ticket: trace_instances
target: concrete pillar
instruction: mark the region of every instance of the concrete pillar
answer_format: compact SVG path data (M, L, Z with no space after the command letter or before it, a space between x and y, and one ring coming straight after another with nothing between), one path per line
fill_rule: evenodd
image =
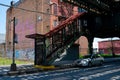
M88 38L88 46L89 50L88 53L91 54L93 53L93 42L94 38L95 37L91 36L86 37Z

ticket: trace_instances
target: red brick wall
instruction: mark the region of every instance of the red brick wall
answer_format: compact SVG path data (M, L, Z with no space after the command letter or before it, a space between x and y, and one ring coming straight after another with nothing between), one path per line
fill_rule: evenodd
M114 53L119 54L120 52L120 40L113 40L111 44L111 41L103 41L98 43L99 47L99 51L100 50L104 51L104 53L111 53L112 49L112 45L113 45L113 49Z
M7 47L10 46L12 47L12 44L10 43L13 43L13 22L11 22L9 21L13 19L13 17L17 17L16 18L17 23L15 27L15 31L18 36L18 44L16 44L16 48L20 49L21 47L21 49L28 48L33 48L34 46L34 40L33 40L26 38L25 39L25 35L33 34L34 33L38 33L42 34L48 32L49 30L50 19L50 15L47 15L39 13L31 12L23 10L12 8L11 10L10 7L7 11L7 15L6 30L7 34L6 32L6 39ZM48 0L37 0L38 1L36 4L36 0L31 0L32 1L26 0L22 0L24 1L20 3L17 7L23 8L29 10L35 11L47 13L47 9L49 9ZM39 15L42 19L40 22L38 19Z
M54 20L57 20L59 25L62 19L61 20L59 19L60 17L64 18L63 20L67 18L73 14L79 13L77 11L77 7L73 7L72 5L65 3L61 2L63 3L58 2L58 0L51 0L52 3L49 3L49 0L22 0L24 1L22 2L18 5L18 7L23 8L29 10L36 11L36 9L39 13L24 11L25 10L14 9L14 7L11 11L11 9L8 9L7 14L6 31L6 44L8 49L12 48L13 34L12 35L13 29L13 22L11 22L9 21L13 19L13 17L16 17L17 21L16 28L15 26L16 30L15 28L16 33L18 36L18 43L16 45L16 49L23 49L30 48L34 48L34 40L26 38L25 39L25 35L33 34L34 33L38 33L43 34L53 29L54 28L53 23ZM78 41L83 41L84 43L85 44L81 44L80 43L80 48L87 48L87 40L85 40L83 39L85 38L81 39ZM57 15L55 15L53 13L53 3L56 3L57 5ZM87 50L84 50L83 53L87 54ZM39 12L43 12L48 14L43 14ZM53 15L47 15L49 14L53 14ZM41 20L38 19L41 18ZM84 46L82 47L81 47L82 45ZM37 3L35 2L37 1Z
M51 0L51 6L50 4L51 9L50 7L51 11L51 13L52 15L53 14L52 16L51 14L51 19L50 18L51 22L50 20L51 24L50 22L51 29L50 27L51 31L55 26L53 24L55 20L56 20L58 24L59 24L66 19L71 16L77 13L78 13L78 8L74 6L67 3L61 2L59 1L61 0ZM54 4L57 4L57 15L54 15L54 11Z

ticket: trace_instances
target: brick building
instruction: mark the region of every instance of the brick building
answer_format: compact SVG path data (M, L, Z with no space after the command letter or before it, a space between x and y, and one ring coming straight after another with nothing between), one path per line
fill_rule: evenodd
M7 11L6 32L6 42L7 52L11 51L12 50L13 36L13 17L15 17L15 31L17 38L18 42L19 43L15 44L16 50L16 56L25 56L29 54L35 55L34 54L34 40L26 38L24 37L27 35L36 33L41 34L47 33L49 31L53 29L59 24L66 19L72 15L78 13L78 8L69 4L61 2L60 2L61 0L28 0L20 0L13 5L14 7L9 8ZM86 47L84 48L87 48L86 44L88 44L87 42L83 42L86 43L82 45ZM79 39L76 43L80 43ZM30 58L33 56L29 56ZM11 56L10 54L9 56ZM17 8L14 8L15 7Z
M115 54L120 54L120 40L111 40L113 41L109 40L108 41L104 41L98 42L99 50L99 51L103 51L101 52L107 54L112 54L112 49Z
M13 36L13 22L12 20L14 16L16 18L15 27L15 31L18 37L18 42L16 46L16 48L18 48L19 49L22 45L22 48L32 48L34 43L32 43L34 42L30 39L25 38L25 34L26 35L34 33L39 33L41 34L46 33L49 28L49 23L50 25L49 19L50 21L50 15L48 15L40 13L39 12L41 12L47 13L47 9L49 9L49 6L47 0L37 0L39 1L35 0L30 1L28 0L19 0L18 2L14 4L14 6L25 9L27 9L25 10L18 9L16 8L9 8L7 11L7 23L5 24L7 24L6 28L7 26L6 30L7 28L6 33L7 31L6 35L7 45L8 47L11 42L12 44ZM33 11L39 11L37 12L39 13L33 12L32 11ZM27 11L26 10L31 10L31 11ZM44 2L44 6L43 4ZM29 42L29 46L28 44Z
M6 54L5 53L5 34L0 34L0 58L2 56L3 58Z

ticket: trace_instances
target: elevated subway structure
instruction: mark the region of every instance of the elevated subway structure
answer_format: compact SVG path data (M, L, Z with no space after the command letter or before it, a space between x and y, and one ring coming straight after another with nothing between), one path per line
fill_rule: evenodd
M86 0L62 0L63 2L67 2L69 3L85 9L86 9L87 12L81 13L76 14L78 15L74 15L65 20L63 23L58 25L57 28L56 28L45 34L34 34L28 35L25 37L35 39L35 65L49 65L62 53L64 49L66 49L70 46L74 44L75 40L76 40L81 36L83 35L87 37L89 44L88 43L89 49L89 53L92 54L92 45L94 37L104 38L113 37L120 37L120 11L119 6L120 2L119 1L117 2L113 0L107 1L109 0L92 0L94 1L89 0L85 1ZM118 5L117 7L115 6ZM113 2L113 6L112 4Z
M61 1L66 2L72 4L81 8L84 8L87 12L88 13L86 17L87 18L83 18L87 21L85 22L89 25L85 28L93 35L94 35L94 37L104 38L111 37L120 37L120 1L118 0L63 0Z
M58 25L56 28L45 34L36 34L26 35L27 38L30 38L35 39L35 65L50 65L62 52L63 54L64 49L66 49L74 43L82 34L81 31L82 33L81 29L82 31L81 26L82 20L81 20L83 15L87 14L85 13L79 13L75 15L74 15L67 19L63 22L61 23L63 24Z
M87 36L89 43L89 50L91 54L92 52L92 45L94 37L103 38L118 37L120 38L120 1L118 0L63 0L61 1L66 2L77 6L86 10L88 14L87 15L84 19L85 19L85 21L87 24L87 26L82 28L84 29L83 33L84 31L85 35L87 30Z

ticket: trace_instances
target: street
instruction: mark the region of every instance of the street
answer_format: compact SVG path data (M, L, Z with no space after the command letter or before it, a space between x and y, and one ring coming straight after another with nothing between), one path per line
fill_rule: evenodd
M0 18L0 76L0 80L120 80L120 0L1 0L0 5L0 9L1 13ZM92 66L97 65L99 66Z
M89 68L73 68L58 70L52 71L42 72L30 74L26 74L15 76L8 76L0 77L0 80L120 80L120 62L118 61L113 62L105 63L104 65L100 66L96 66Z

